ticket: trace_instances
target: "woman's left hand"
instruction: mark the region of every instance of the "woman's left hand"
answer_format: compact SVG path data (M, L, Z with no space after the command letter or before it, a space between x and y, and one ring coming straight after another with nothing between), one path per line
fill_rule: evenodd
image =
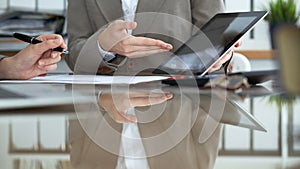
M220 69L225 62L229 60L232 56L233 49L232 49L226 53L216 64L215 63L213 67L209 69L208 73L211 73L215 71L220 70ZM240 41L233 47L238 48L240 45L241 47L242 42Z
M52 34L47 35L42 35L36 38L43 43L33 44L29 45L18 53L15 56L3 59L0 63L1 65L1 78L6 79L27 79L32 78L36 76L44 74L51 70L55 70L57 68L57 64L61 59L61 53L56 51L50 50L57 47L67 48L65 43L63 39L60 35Z

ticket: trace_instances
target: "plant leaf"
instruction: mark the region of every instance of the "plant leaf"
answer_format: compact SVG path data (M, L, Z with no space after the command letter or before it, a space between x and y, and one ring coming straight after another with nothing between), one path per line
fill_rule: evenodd
M293 0L272 0L270 1L269 2L269 8L265 8L265 9L269 9L269 13L268 16L264 19L268 20L270 24L286 23L295 24L300 17L300 10L297 14L297 5L295 1Z

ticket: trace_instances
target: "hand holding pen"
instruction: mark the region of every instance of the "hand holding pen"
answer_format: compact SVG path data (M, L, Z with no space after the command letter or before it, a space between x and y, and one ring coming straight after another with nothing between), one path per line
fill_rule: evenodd
M13 33L13 37L15 37L15 38L20 40L31 44L35 44L42 43L42 41L37 39L34 37L29 36L24 34L18 33ZM56 51L63 53L61 54L68 54L69 52L65 49L64 49L61 47L57 47L51 50Z
M66 45L63 39L60 35L54 34L46 34L32 39L21 39L25 41L32 43L34 45L29 45L25 48L12 57L6 58L0 61L0 69L3 69L1 76L6 79L28 79L39 75L46 74L48 71L57 69L57 63L61 60L61 49L65 49ZM59 49L60 51L55 51Z

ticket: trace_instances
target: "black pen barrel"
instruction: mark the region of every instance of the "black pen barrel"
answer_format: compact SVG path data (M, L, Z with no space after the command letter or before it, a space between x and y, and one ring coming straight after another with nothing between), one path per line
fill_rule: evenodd
M18 33L14 33L13 36L14 37L25 42L33 44L41 43L43 41L38 40L33 37L26 35Z

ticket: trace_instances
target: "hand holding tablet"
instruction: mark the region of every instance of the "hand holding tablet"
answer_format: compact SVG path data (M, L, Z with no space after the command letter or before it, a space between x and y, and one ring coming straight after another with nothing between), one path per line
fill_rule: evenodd
M157 69L153 71L153 74L160 74L183 75L193 75L191 74L202 76L220 66L217 64L222 64L229 54L234 47L240 43L240 39L248 32L253 29L255 25L267 15L268 11L258 11L256 12L249 12L227 13L223 13L217 14L211 19L194 35L183 45L179 49L175 51L172 58L165 63L161 64Z

